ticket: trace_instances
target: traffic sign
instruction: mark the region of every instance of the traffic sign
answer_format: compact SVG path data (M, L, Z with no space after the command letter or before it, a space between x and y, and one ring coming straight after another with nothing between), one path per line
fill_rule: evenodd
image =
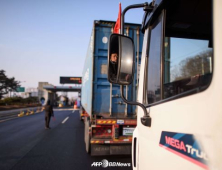
M25 92L25 87L19 87L15 90L18 92Z
M82 78L80 77L60 77L60 84L82 84Z

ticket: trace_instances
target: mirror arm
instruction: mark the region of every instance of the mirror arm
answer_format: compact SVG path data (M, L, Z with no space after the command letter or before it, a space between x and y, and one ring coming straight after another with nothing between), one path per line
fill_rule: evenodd
M132 102L127 100L124 95L124 90L123 85L120 85L120 88L121 96L124 102L131 105L136 105L140 106L143 110L144 111L144 115L145 116L141 117L141 123L145 126L151 127L151 118L148 112L147 111L146 107L142 103L136 102Z
M131 105L136 105L140 106L143 110L144 111L144 115L145 116L141 117L141 122L144 126L151 127L151 118L148 112L147 111L145 106L141 103L137 102L133 102L126 100L125 96L124 95L124 90L123 85L120 85L120 88L121 96L124 102ZM153 9L153 7L149 6L147 2L144 2L146 3L131 5L129 6L124 9L121 15L121 30L120 34L124 35L124 18L125 14L129 9L138 8L144 8L144 11L152 11Z
M121 15L121 33L120 34L124 35L124 18L125 14L129 9L138 8L144 8L144 11L147 11L149 8L149 7L148 3L146 1L145 3L132 5L129 6L124 9ZM152 9L154 8L150 8L151 9Z

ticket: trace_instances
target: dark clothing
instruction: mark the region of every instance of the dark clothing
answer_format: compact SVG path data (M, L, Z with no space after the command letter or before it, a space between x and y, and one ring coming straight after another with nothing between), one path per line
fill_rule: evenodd
M50 122L51 116L45 116L45 127L48 128L49 128L49 124Z
M110 62L109 69L109 71L110 79L114 81L115 79L116 81L117 73L117 64L115 63Z
M54 116L53 109L51 105L46 105L45 108L45 127L48 128L49 128L49 125L51 116Z
M49 116L53 116L53 109L51 105L46 105L45 108L45 115Z

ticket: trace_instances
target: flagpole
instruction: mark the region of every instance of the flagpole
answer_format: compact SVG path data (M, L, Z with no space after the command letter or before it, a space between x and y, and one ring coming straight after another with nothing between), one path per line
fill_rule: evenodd
M121 6L121 2L119 2L119 11L121 12L120 15L120 19L121 19L121 15L122 11ZM121 20L120 22L119 34L121 34ZM118 15L118 17L119 17L119 16Z

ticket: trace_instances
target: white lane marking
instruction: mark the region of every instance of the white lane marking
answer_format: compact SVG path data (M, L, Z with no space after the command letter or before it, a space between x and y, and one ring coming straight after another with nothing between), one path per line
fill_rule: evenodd
M63 124L70 118L68 117L64 119L62 123Z

